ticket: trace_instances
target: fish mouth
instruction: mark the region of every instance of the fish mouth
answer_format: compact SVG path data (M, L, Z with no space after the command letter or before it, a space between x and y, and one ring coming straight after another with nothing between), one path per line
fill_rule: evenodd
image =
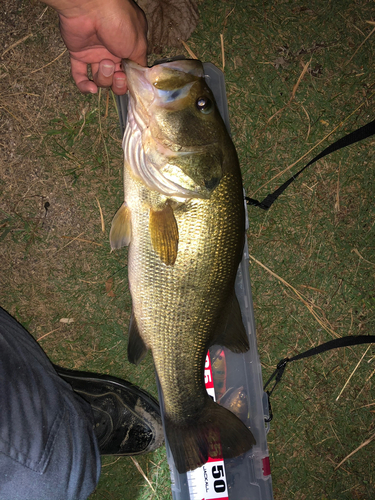
M182 76L185 83L189 79L193 81L204 77L204 73L203 64L198 60L193 60L185 59L163 62L150 67L144 67L128 59L122 59L122 67L127 77L129 90L134 91L136 87L138 88L140 77L143 84L148 83L152 87L159 88L165 85L168 80L172 86L171 90L175 90L178 79L178 72Z
M141 66L132 61L124 60L122 64L126 74L130 97L128 104L128 121L123 140L123 145L125 157L134 175L144 183L149 189L157 191L165 196L185 199L192 198L200 198L207 199L219 183L222 175L221 170L221 158L217 161L218 167L206 172L205 159L210 162L218 148L218 143L211 143L202 146L192 147L175 144L159 133L155 138L152 133L153 126L152 115L159 108L168 107L176 101L182 102L188 97L191 87L200 79L204 77L203 64L198 60L178 60L159 64L149 68ZM191 176L191 165L197 163L202 169L196 168Z
M204 72L202 63L197 60L179 60L162 63L149 67L145 67L125 58L122 62L122 66L127 78L127 85L131 96L142 110L144 115L149 115L149 107L156 99L159 105L167 104L176 99L176 97L182 98L187 95L192 85L199 79L204 77Z
M187 97L191 88L199 79L204 78L204 72L202 63L197 60L179 60L162 63L149 67L145 67L127 59L122 61L122 66L127 78L127 84L131 99L134 103L135 118L139 123L140 126L149 126L151 117L150 106L169 106L172 102L180 101ZM169 148L177 151L181 151L181 146L170 143Z
M141 106L140 114L144 117L148 117L147 108L154 100L154 92L148 76L149 67L144 67L130 60L122 60L122 66L127 78L127 82L128 90L132 99L137 103L138 107Z

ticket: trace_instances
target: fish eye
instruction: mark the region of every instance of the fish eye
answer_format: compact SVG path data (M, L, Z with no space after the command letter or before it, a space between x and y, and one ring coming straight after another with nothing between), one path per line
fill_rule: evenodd
M209 114L212 110L213 109L212 102L209 98L203 97L199 97L196 102L196 106L198 110L205 114Z

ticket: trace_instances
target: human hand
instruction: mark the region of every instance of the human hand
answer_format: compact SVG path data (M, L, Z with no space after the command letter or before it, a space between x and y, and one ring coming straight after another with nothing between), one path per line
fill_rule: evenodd
M111 87L115 94L120 95L125 94L127 90L125 73L121 69L121 60L126 57L142 65L147 65L147 23L143 11L131 0L42 0L47 4L55 8L59 14L61 35L70 53L71 69L73 78L80 91L84 93L96 93L99 87ZM88 78L88 65L91 65L91 70L93 81Z

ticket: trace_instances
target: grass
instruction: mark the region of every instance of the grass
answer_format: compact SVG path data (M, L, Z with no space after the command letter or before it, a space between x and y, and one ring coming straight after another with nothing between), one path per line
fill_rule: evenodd
M30 73L54 60L63 50L54 13L37 2L19 4L10 0L4 22L8 21L4 49L26 36L30 25L34 35L5 53L0 66L0 102L4 135L0 167L0 303L29 329L53 361L72 368L99 371L126 378L156 395L151 356L135 369L126 362L126 336L131 307L127 283L127 251L110 253L108 236L111 219L122 201L122 157L117 114L106 90L97 96L81 96L70 80L67 54L39 72ZM261 199L287 179L289 172L275 178L343 122L331 136L290 170L294 172L332 141L373 119L374 87L374 35L361 45L373 28L373 4L364 0L335 2L262 2L206 0L200 4L200 24L187 44L202 59L223 67L220 34L224 34L225 72L233 138L241 163L246 194ZM374 190L374 137L320 160L291 185L267 213L249 206L249 248L254 259L250 263L259 351L266 380L279 360L337 336L374 333L375 279ZM274 417L268 438L275 500L334 500L371 499L375 497L373 458L375 441L368 442L338 468L340 462L374 435L373 374L375 357L370 347L337 402L337 397L368 347L361 346L334 351L289 365L272 398ZM169 474L163 449L137 460L155 492L131 459L106 457L94 499L171 499ZM182 52L181 48L150 57L150 60ZM311 64L291 97L304 65ZM59 322L64 318L75 320L70 323ZM103 212L104 232L98 202Z

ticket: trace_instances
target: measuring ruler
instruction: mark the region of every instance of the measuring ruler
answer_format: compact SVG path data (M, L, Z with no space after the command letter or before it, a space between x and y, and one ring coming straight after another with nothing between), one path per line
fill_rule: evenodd
M187 478L191 500L229 500L227 483L223 458L220 452L219 457L213 458L209 458L207 462L202 466L194 470L187 473ZM208 351L205 362L204 377L205 385L207 392L212 399L216 401L212 372L211 359ZM221 448L219 440L214 445L216 449Z

